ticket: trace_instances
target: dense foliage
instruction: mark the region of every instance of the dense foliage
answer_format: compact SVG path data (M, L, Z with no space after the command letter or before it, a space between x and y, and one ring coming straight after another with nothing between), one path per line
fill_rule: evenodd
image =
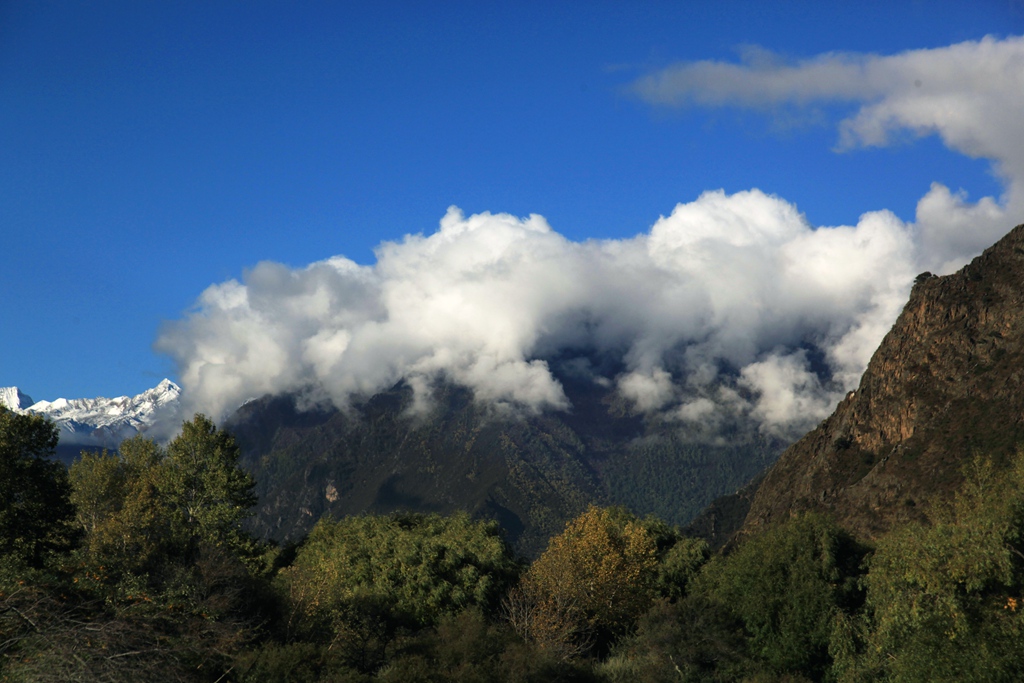
M68 500L69 486L65 469L52 459L58 440L57 428L40 416L16 414L0 404L0 555L8 559L15 557L36 566L41 563L45 554L65 546L70 542L71 529L68 524L73 514L73 509Z
M463 513L448 517L433 515L398 515L386 517L354 517L335 522L324 520L318 523L300 550L292 566L282 571L281 576L291 601L308 621L331 620L332 616L358 601L378 603L395 618L417 626L433 625L444 615L457 613L470 606L494 607L517 572L517 566L495 522L475 522Z
M243 525L255 501L252 479L238 466L238 450L231 436L199 414L165 447L139 436L124 442L116 453L83 454L68 473L51 459L57 436L52 423L0 410L0 680L22 681L414 682L677 681L1019 681L1024 662L1024 454L1008 468L977 459L955 501L930 510L930 523L903 526L869 548L824 516L798 515L713 557L704 543L653 517L639 518L621 508L590 507L549 540L546 550L530 565L517 561L497 524L463 515L363 515L320 521L301 545L280 549L259 544Z
M880 542L866 577L867 610L846 621L835 646L836 669L841 681L1019 681L1024 668L1024 458L1019 453L1010 470L997 471L989 461L974 461L965 484L951 505L936 510L932 526L913 525L898 529Z
M118 453L84 454L68 472L52 460L56 437L43 439L42 432L53 433L53 426L33 417L32 429L41 436L24 453L40 463L35 468L52 476L46 507L66 511L66 526L74 518L79 543L21 563L19 553L5 553L0 562L0 660L5 680L46 681L90 680L197 680L230 666L231 653L250 637L260 617L257 547L240 527L252 503L252 481L237 468L233 440L198 414L165 449L141 436L125 442ZM38 546L52 537L52 523L45 528L26 526L40 536L21 546ZM26 426L6 427L0 441L15 444Z
M768 531L744 544L729 556L716 558L700 576L695 591L705 596L722 610L734 615L744 626L750 651L777 672L798 671L819 678L828 667L828 648L835 618L842 610L856 607L861 602L857 579L860 565L865 553L850 537L825 518L807 514Z
M280 572L279 585L288 605L288 629L291 636L329 645L338 658L363 671L372 671L386 662L387 649L402 631L417 631L474 606L492 611L518 572L518 567L495 522L474 522L465 513L447 517L435 515L409 515L353 517L335 522L321 519L298 552L293 564Z
M443 382L432 389L430 419L409 419L416 412L411 388L404 383L353 405L353 411L311 410L292 397L268 397L248 403L232 417L231 428L242 446L245 467L255 474L260 501L252 525L262 535L288 541L301 540L319 519L400 510L449 514L459 511L500 521L515 551L531 558L539 555L553 536L591 504L622 505L641 514L654 514L672 524L686 524L719 496L743 486L778 457L788 442L758 435L755 429L736 426L723 445L680 436L677 421L644 418L613 390L595 384L559 361L551 365L573 406L573 411L549 411L536 415L499 411L476 400L467 389ZM593 371L614 376L619 370L594 366Z

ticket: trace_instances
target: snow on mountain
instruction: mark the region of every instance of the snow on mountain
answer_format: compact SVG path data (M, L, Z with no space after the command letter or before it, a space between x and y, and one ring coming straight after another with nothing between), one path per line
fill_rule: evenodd
M33 399L19 390L17 387L2 387L0 390L0 404L14 411L22 411L34 403Z
M53 420L60 428L61 443L112 447L116 447L122 440L143 432L156 432L159 437L164 429L176 427L181 389L167 378L155 387L133 397L123 396L115 398L70 399L60 398L53 401L34 402L15 387L0 389L0 401L17 412L42 414Z

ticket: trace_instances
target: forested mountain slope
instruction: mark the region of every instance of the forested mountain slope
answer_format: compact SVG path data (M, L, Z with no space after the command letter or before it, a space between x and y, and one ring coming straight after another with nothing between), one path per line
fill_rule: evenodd
M450 513L459 509L500 522L521 553L536 554L553 534L592 503L624 505L640 514L654 513L674 523L685 524L715 497L738 487L773 461L785 444L750 433L737 435L730 446L688 442L676 423L666 424L634 415L611 390L564 375L560 378L574 409L528 416L503 414L473 400L470 391L449 385L438 387L430 413L416 418L407 414L412 392L401 385L342 412L335 409L297 411L294 397L267 397L244 405L226 425L236 436L243 451L243 464L257 479L260 502L255 523L259 535L285 540L301 538L321 516L401 511Z

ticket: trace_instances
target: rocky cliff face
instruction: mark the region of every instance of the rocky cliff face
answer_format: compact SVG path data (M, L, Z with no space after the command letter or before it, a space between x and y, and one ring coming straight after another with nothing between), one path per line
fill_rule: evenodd
M1024 225L1020 225L958 273L942 277L919 275L905 308L871 360L858 389L847 396L828 419L787 450L767 474L752 499L743 529L750 532L803 509L825 510L851 530L872 538L899 522L922 517L929 504L948 495L961 480L962 465L976 453L1003 459L1024 441Z

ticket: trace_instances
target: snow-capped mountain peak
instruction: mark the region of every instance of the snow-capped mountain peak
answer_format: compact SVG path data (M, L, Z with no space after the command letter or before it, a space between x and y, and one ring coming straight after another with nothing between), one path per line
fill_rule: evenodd
M19 390L18 387L2 387L0 390L0 404L16 412L25 410L34 403L33 399Z
M32 402L30 398L13 387L0 390L0 401L16 412L41 414L51 419L59 426L61 442L114 448L123 440L139 433L150 431L160 432L175 427L178 418L180 386L165 378L155 387L133 397L123 396L112 398L73 399L59 398L53 401Z

